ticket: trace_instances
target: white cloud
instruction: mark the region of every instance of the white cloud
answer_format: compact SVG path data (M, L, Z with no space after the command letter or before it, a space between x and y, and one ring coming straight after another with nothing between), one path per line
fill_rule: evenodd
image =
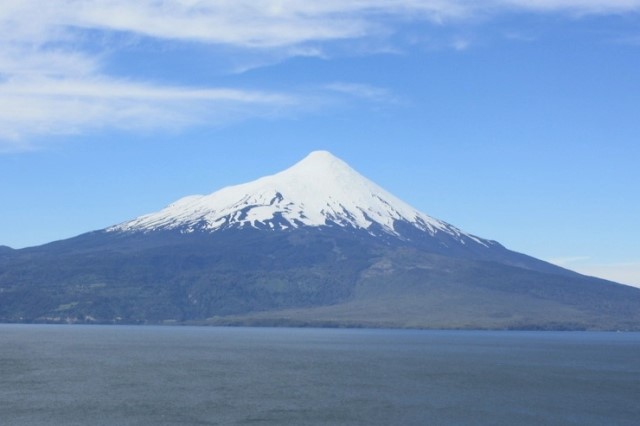
M340 82L335 82L325 86L325 88L331 91L342 93L351 96L376 102L387 101L395 101L395 98L391 92L387 89L364 84Z
M496 3L500 3L527 10L534 10L547 12L564 11L570 11L582 14L612 14L624 12L636 11L640 10L640 0L501 0Z
M295 95L262 91L208 87L168 87L144 81L144 77L132 76L125 82L106 73L110 52L118 49L122 38L147 38L158 41L196 42L242 49L248 58L236 67L239 71L291 56L313 56L327 58L324 43L370 39L383 44L400 26L409 21L427 22L440 29L450 23L517 10L541 12L568 11L574 13L616 13L640 10L640 0L488 0L480 3L462 0L180 0L2 0L0 7L0 150L27 146L25 142L30 136L84 131L96 127L159 127L188 125L213 117L213 121L232 117L264 114L268 105L279 108L294 104ZM340 83L328 86L329 91L372 100L393 99L385 90L362 85ZM458 38L451 44L451 48L462 49L468 48L468 38ZM251 52L269 52L252 60Z
M4 0L0 5L0 22L5 28L13 27L12 38L49 41L53 37L60 37L70 28L126 32L160 39L189 40L239 46L262 47L290 46L312 41L336 40L366 36L388 30L384 22L391 18L423 20L439 23L471 17L479 13L492 14L515 9L541 11L573 11L583 13L615 13L640 10L640 0L490 0L482 2L473 2L461 0L354 0L347 1L339 0L138 0L47 0Z
M551 263L558 265L558 266L569 267L569 265L573 264L577 262L587 261L591 258L587 256L567 256L569 257L564 257L549 259L548 261Z
M457 37L451 44L451 45L455 50L462 51L468 49L471 44L471 43L468 39Z
M268 114L279 107L288 107L296 103L296 99L288 95L267 92L217 88L209 89L158 86L103 78L78 78L70 79L32 78L21 81L16 79L0 83L0 137L4 142L4 151L30 148L28 137L51 134L75 134L94 128L107 127L134 129L178 128L201 123L215 124L249 115Z
M598 277L621 283L640 288L640 262L630 262L626 263L590 264L576 266L575 270L578 272L586 275Z
M640 261L607 263L603 262L594 262L589 256L571 256L559 258L549 259L549 262L575 271L585 275L597 277L640 288Z

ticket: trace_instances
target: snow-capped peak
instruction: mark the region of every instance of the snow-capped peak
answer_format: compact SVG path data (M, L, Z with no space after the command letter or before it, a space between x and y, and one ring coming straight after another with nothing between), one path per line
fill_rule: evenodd
M107 229L107 231L148 231L166 229L176 229L186 233L198 230L213 231L232 227L243 228L250 227L275 230L310 226L314 227L334 225L368 230L371 234L382 233L398 235L395 224L399 221L411 224L416 228L434 235L438 232L443 232L459 239L464 236L484 245L484 241L467 234L452 226L418 211L361 175L344 162L327 151L314 151L295 165L279 173L261 178L249 183L227 187L208 195L196 195L183 198L156 213L149 214Z

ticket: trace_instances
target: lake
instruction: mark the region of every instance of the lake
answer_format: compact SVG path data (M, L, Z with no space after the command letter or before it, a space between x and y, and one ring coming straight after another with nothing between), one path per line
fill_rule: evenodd
M640 333L435 331L401 330L107 326L0 325L0 425L467 425L640 425Z

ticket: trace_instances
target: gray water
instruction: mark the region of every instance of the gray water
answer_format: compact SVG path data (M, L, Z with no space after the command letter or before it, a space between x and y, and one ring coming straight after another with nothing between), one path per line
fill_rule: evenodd
M256 328L0 325L0 425L469 425L640 425L640 334L626 333L472 332Z

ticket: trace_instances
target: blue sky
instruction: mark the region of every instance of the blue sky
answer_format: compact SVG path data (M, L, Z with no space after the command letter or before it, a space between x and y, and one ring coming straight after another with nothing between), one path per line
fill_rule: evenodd
M299 1L285 0L138 0L4 0L0 5L0 191L1 202L0 243L17 248L36 245L112 225L161 208L184 195L207 193L284 169L314 150L328 149L368 177L422 211L482 237L498 240L508 247L586 273L640 286L640 140L640 0L490 0L486 1L408 0Z

